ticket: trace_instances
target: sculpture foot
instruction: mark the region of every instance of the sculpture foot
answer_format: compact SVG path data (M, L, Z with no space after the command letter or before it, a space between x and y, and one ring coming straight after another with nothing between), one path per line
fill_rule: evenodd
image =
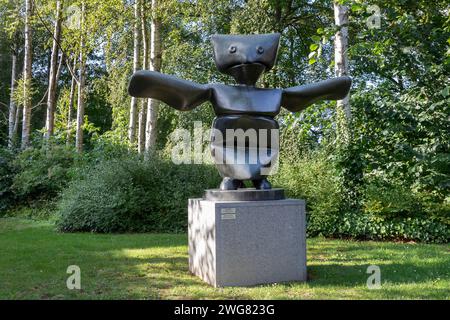
M224 177L220 185L220 189L223 190L236 190L244 186L243 182L240 180L227 177Z
M259 190L263 190L270 189L272 188L270 183L267 179L263 178L265 179L253 180L252 181L252 182L255 188Z

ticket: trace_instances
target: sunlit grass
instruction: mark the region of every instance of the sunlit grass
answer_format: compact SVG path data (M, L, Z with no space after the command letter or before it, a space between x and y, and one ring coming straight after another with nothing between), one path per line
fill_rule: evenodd
M151 234L123 234L119 235L77 234L64 234L55 232L52 224L18 219L0 219L0 299L7 299L295 299L450 299L450 246L408 243L376 242L361 242L316 238L308 240L308 273L310 280L306 283L291 283L259 286L250 288L225 288L217 289L209 286L188 272L187 235ZM377 265L381 268L382 288L378 290L369 290L366 285L368 275L366 271L369 265ZM78 265L81 269L81 290L68 290L66 286L68 265Z

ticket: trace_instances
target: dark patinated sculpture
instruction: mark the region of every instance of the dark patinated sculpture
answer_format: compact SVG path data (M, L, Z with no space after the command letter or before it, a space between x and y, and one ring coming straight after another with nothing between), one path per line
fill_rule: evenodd
M256 189L272 189L267 179L267 172L261 169L269 167L278 154L278 148L271 145L270 129L278 129L278 124L274 118L280 111L281 106L293 112L301 111L311 104L323 100L341 100L347 95L351 85L351 79L347 77L339 77L315 83L283 89L269 89L255 87L256 83L262 73L271 69L276 61L280 34L262 34L258 35L213 35L212 40L214 51L214 60L219 71L232 76L238 84L234 86L219 84L200 84L152 71L138 71L132 76L129 87L129 94L136 97L159 99L177 110L188 111L207 101L211 102L217 116L214 121L211 142L211 151L214 159L226 159L215 164L223 178L220 190L234 190L243 187L243 180L251 180ZM227 129L252 129L256 130L267 129L269 141L263 145L265 157L258 157L256 163L236 163L232 161L226 161L230 151L226 144L227 138ZM236 151L248 160L250 147L233 149L233 158ZM223 139L216 139L213 132L222 132ZM262 148L259 144L256 148Z

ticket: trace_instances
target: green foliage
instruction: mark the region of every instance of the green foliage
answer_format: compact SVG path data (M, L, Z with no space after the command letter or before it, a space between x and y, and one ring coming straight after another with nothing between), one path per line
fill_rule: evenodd
M105 133L101 135L96 136L93 138L91 147L88 152L84 153L82 159L86 165L93 164L97 163L103 160L119 158L127 157L126 156L131 153L130 148L131 146L128 139L122 137L120 131L113 130Z
M421 210L420 205L411 190L401 185L389 183L386 181L378 179L373 179L373 181L367 182L365 187L366 189L364 195L365 197L363 210L367 213L372 213L382 217L404 217L410 215L417 215Z
M15 198L13 193L11 189L13 182L15 171L14 167L12 163L14 156L13 152L5 148L0 147L0 217L4 212L4 210L8 208L13 202Z
M353 71L354 76L386 81L392 83L398 91L415 86L421 87L425 86L431 89L437 84L442 84L440 77L446 73L448 83L448 46L446 42L450 34L447 9L448 1L428 1L424 0L410 1L370 0L360 4L365 9L352 12L352 22L350 26L350 46L349 53L352 59ZM368 17L374 13L367 10L372 5L378 6L381 11L380 28L367 28Z
M342 211L359 211L361 206L361 190L363 187L363 172L365 163L359 148L358 144L351 140L350 143L338 143L330 157L330 161L333 162L336 172L338 172L340 183L340 191L342 194L342 201L340 205Z
M20 201L29 201L42 198L50 199L56 196L66 185L70 179L70 170L75 162L76 155L71 148L63 146L44 146L40 148L30 148L20 153L14 161L14 165L18 173L14 177L11 189Z
M343 186L342 169L335 165L336 156L328 156L330 150L308 151L296 144L288 136L284 139L279 171L271 180L275 185L284 187L290 197L305 199L307 204L307 231L309 236L319 236L373 240L394 240L444 243L450 241L450 225L448 221L449 204L436 202L436 197L427 196L423 194L414 192L407 186L393 183L376 176L366 176L358 179L360 185L355 198L363 204L359 209L343 206L350 195L342 192Z
M363 204L362 211L369 214L374 214L380 217L394 218L419 217L436 220L448 225L450 225L450 204L449 197L442 199L438 194L431 192L422 192L412 189L404 184L390 181L379 176L367 176L365 179L364 188L362 195L362 200Z
M358 154L365 177L365 189L371 194L384 197L384 200L374 198L376 202L395 202L396 211L400 212L399 206L405 205L405 210L410 212L417 211L424 212L445 221L449 220L450 212L448 208L450 185L449 157L450 151L450 124L447 119L449 99L438 90L434 93L429 89L407 91L393 98L387 91L386 87L382 86L376 90L354 95L353 103L354 113L353 124L355 140L353 146L354 154ZM357 165L344 162L345 167L351 168Z
M333 163L328 160L325 152L317 152L307 153L303 155L299 154L299 150L295 150L295 145L291 145L291 148L286 147L282 152L280 163L279 172L270 180L276 185L285 188L289 197L306 200L308 214L319 219L327 220L339 214L340 204L342 201L342 196L340 192L340 184L337 173L333 167Z
M148 161L129 155L125 157L102 161L90 168L86 168L80 179L75 179L63 193L58 212L58 229L62 231L124 232L159 232L163 231L178 232L186 229L187 217L187 198L201 196L205 188L217 186L220 181L215 169L209 166L201 165L174 165L172 162L154 157Z
M390 219L382 218L376 215L368 214L361 214L351 212L332 217L326 221L322 220L318 220L315 216L311 215L308 220L308 235L311 236L323 235L328 237L345 238L350 238L364 240L385 240L416 241L434 243L448 243L450 240L450 226L425 216L413 218L394 218Z
M46 221L54 221L54 214L56 207L57 202L53 199L48 200L44 199L40 199L24 204L13 207L11 207L6 211L4 213L3 217L28 219Z

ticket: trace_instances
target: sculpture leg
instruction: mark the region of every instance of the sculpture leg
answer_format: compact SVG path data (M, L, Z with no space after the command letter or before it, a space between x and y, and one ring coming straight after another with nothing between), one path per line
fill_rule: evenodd
M242 188L244 185L242 180L235 179L227 177L224 177L220 185L220 189L223 190L235 190L239 188Z
M261 179L255 180L252 180L252 182L255 188L259 190L262 189L271 189L271 185L269 181L265 178Z

